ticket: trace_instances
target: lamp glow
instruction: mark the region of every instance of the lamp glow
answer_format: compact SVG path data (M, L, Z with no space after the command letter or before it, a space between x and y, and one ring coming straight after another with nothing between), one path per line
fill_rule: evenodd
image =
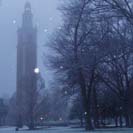
M39 74L40 72L39 68L35 68L34 71L35 74Z

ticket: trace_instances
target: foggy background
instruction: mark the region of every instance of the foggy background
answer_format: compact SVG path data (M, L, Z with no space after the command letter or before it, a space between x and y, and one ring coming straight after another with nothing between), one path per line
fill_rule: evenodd
M16 88L16 56L17 36L17 28L21 26L22 18L22 14L24 11L24 6L27 1L27 0L8 0L3 0L0 7L0 97L9 97L15 92ZM38 29L38 67L39 67L44 78L45 78L46 86L48 88L49 83L52 78L52 75L50 71L49 72L45 66L44 68L42 57L43 51L46 55L47 53L47 49L46 44L48 36L57 28L59 27L61 19L60 14L57 8L59 7L59 0L28 0L30 3L31 3L33 15L34 15L34 24L37 25Z

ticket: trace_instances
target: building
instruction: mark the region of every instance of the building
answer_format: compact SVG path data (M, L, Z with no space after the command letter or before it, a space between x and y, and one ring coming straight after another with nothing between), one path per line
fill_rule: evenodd
M18 35L17 54L17 91L16 89L17 95L17 119L17 126L21 127L23 124L27 124L29 126L33 126L34 116L33 111L36 100L36 96L35 95L37 87L37 77L35 71L36 66L37 68L37 31L33 24L33 16L30 3L28 1L25 5L22 21L22 25L21 28L18 29Z

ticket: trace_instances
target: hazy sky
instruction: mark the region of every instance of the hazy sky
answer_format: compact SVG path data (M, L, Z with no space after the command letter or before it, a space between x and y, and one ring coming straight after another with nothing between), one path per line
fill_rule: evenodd
M3 96L7 95L11 96L16 89L16 58L17 32L16 34L17 28L21 26L22 14L24 10L24 5L27 0L8 0L2 0L2 3L0 9L0 97ZM38 25L38 47L39 55L38 53L39 62L39 66L42 72L45 76L46 84L51 78L51 74L43 67L42 62L42 53L47 51L45 46L47 38L52 32L55 29L59 27L61 21L60 20L60 14L57 8L60 5L59 0L29 0L31 4L34 16L34 23Z

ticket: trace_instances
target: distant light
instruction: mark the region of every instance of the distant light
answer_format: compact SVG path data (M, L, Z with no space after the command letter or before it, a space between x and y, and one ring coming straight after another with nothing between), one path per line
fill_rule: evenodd
M83 113L86 115L87 115L87 112Z
M35 68L34 71L34 73L39 74L40 72L39 68Z
M64 119L60 118L58 119L61 121Z

